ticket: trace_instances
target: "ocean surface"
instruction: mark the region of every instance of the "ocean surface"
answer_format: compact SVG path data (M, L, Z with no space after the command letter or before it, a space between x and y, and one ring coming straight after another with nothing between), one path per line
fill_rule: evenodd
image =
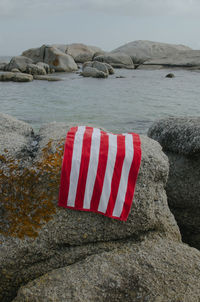
M53 75L64 79L58 82L36 81L28 83L0 82L0 111L13 116L32 125L36 132L42 124L55 121L86 125L93 125L101 127L113 132L131 132L146 133L151 124L157 119L170 116L200 116L200 73L193 71L164 69L160 70L135 70L115 69L116 73L106 79L102 79L84 78L75 73L57 73ZM173 72L176 78L170 79L165 77L168 72ZM0 58L0 61L5 61L6 58ZM125 78L115 78L122 75Z

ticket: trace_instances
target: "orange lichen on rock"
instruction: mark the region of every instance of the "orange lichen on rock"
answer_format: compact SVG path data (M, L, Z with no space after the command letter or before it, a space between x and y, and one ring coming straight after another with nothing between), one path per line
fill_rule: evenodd
M51 140L42 151L41 161L39 161L30 167L22 167L20 160L16 160L3 155L0 156L0 163L2 167L0 170L0 194L1 198L0 203L0 209L2 212L2 217L0 224L0 233L6 236L18 237L22 239L26 236L36 238L38 234L38 230L46 223L51 220L53 215L56 211L55 201L58 196L58 191L60 183L60 175L62 162L62 158L64 146L64 141L62 140L55 146L55 153L52 149L52 144Z

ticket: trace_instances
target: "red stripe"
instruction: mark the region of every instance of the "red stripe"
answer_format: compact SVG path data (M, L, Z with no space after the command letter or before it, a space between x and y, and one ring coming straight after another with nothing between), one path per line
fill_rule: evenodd
M125 136L123 135L117 135L117 152L115 165L113 173L113 176L111 184L111 191L107 209L106 214L106 215L111 216L113 212L117 196L120 182L122 169L124 161L125 155Z
M79 178L77 188L77 190L75 202L75 207L78 209L82 209L83 207L83 205L85 190L86 183L88 170L90 159L90 155L92 138L93 128L87 126L83 137L82 151L80 169L79 174Z
M58 205L64 207L68 206L67 205L67 202L69 190L70 178L71 169L72 161L73 149L74 145L75 135L78 129L78 127L74 127L70 129L70 130L67 134L63 159L61 173L61 178L59 196L59 200Z
M131 207L133 199L135 188L137 178L139 170L141 159L141 145L140 138L138 134L132 133L133 139L134 156L133 159L129 174L127 189L124 205L121 216L119 217L123 220L127 220Z
M97 172L92 196L90 209L93 211L97 211L98 209L100 199L102 191L104 180L107 162L108 154L109 142L109 138L107 133L101 131L100 146L99 158Z

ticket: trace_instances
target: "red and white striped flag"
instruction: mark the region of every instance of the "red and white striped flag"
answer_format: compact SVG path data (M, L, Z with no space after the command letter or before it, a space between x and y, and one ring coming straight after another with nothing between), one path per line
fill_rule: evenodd
M67 135L65 145L61 175L61 180L58 205L62 207L85 211L90 211L100 213L109 217L121 220L126 220L131 209L136 181L140 165L141 157L141 145L139 135L134 133L126 134L115 134L103 132L99 129L90 127L80 126L71 128Z

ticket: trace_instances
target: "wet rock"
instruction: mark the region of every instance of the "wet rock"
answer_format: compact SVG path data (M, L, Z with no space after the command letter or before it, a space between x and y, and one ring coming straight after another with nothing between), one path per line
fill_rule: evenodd
M8 157L4 158L4 153L1 158L6 168L6 177L1 170L1 185L0 190L4 190L1 202L3 206L4 215L1 221L0 234L1 247L0 252L0 298L2 302L11 301L15 296L19 287L40 276L55 269L73 264L94 254L100 254L105 251L113 251L126 243L134 243L139 246L144 241L145 237L154 234L162 239L180 243L180 234L173 216L169 210L164 187L166 183L168 174L168 162L166 156L162 153L160 145L156 142L144 136L141 136L142 148L142 159L136 187L132 209L126 222L111 219L94 213L75 211L57 207L64 142L69 125L65 123L51 123L41 128L37 136L33 135L32 142L28 140L27 145L31 155L26 161L15 162L16 154L9 151L13 145L12 139L6 143L1 139L2 148L7 145ZM6 133L5 121L2 121L2 132ZM20 155L25 154L19 149ZM152 248L154 243L152 238Z
M174 215L180 228L183 240L185 242L199 249L200 249L200 187L199 183L200 167L200 118L198 117L186 118L170 118L162 119L154 123L148 131L148 135L159 142L162 146L164 151L169 159L170 167L170 171L166 189L170 208Z
M167 74L165 77L168 78L174 78L176 76L172 73Z
M19 73L20 72L19 69L15 68L10 71L13 72Z
M82 75L84 76L101 77L105 78L108 77L109 74L113 74L114 72L114 70L111 65L107 64L108 63L103 63L96 61L91 62L91 61L83 64L82 69L83 70ZM103 75L102 73L103 71Z

